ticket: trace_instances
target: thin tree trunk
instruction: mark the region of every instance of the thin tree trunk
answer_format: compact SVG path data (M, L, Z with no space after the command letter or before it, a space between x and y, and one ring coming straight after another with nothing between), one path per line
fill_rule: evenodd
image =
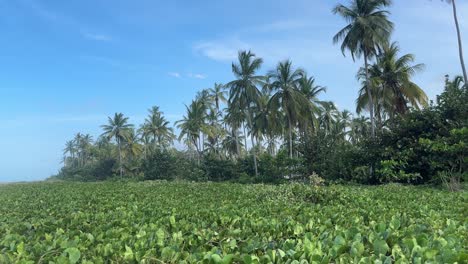
M245 125L245 121L243 124L244 139L244 142L246 151L246 153L248 148L247 147L247 137Z
M374 105L373 98L371 93L371 89L369 81L368 62L368 56L367 52L364 52L365 67L366 81L366 87L368 96L369 104L369 108L371 123L371 135L374 139L375 135L375 124L374 109Z
M289 145L290 159L294 158L293 157L293 152L292 135L292 127L291 122L289 117L288 119L288 124L289 128L288 126L289 132Z
M240 157L240 146L238 136L238 129L235 129L234 132L236 142L236 146L237 156Z
M464 79L465 84L468 80L467 74L464 61L463 53L463 49L461 37L461 34L458 21L457 14L456 1L454 0L452 0L453 14L456 28L458 40L459 52L460 61L463 73Z
M257 161L256 157L256 153L254 141L254 137L252 132L251 130L251 134L252 150L253 157L254 163L255 175L257 178L258 174ZM253 128L252 119L252 115L250 109L249 110L248 117L248 121L251 129ZM245 125L244 128L245 130Z
M255 137L251 136L252 147L253 159L254 163L255 175L257 178L258 174L258 170L257 165L256 154L255 145L254 138Z
M119 163L120 177L123 178L123 173L122 160L121 147L120 140L116 140L119 141L116 143L118 143L119 159Z

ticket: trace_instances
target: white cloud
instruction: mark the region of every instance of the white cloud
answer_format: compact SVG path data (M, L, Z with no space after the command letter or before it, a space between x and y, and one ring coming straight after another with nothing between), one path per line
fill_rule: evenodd
M190 73L189 72L188 77L198 79L204 79L207 77L203 74L196 74Z
M176 78L181 78L181 74L177 72L169 72L168 75Z
M112 39L112 37L107 35L101 34L96 34L88 33L84 32L86 33L82 33L83 37L85 37L87 39L98 41L111 41Z
M194 45L194 51L197 53L207 57L213 60L220 61L231 61L236 58L239 49L247 49L249 45L241 41L234 37L226 39L206 41L202 41Z

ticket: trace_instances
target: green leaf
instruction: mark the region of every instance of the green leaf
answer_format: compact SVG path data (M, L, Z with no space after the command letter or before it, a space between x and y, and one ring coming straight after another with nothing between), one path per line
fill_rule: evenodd
M72 247L73 248L68 248L64 251L68 254L68 258L71 264L77 263L81 256L80 250L76 248Z
M386 242L386 241L380 239L376 239L373 244L374 248L374 252L379 255L384 255L388 252L389 248L389 247Z

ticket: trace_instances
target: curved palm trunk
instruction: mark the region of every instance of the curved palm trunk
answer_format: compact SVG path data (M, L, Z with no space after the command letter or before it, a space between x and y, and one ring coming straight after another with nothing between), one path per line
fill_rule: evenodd
M465 66L463 54L463 50L461 36L457 14L456 2L457 1L453 0L452 1L453 14L456 28L458 40L459 52L460 61L463 73L465 83L466 81L467 83L468 79Z
M368 96L369 102L369 108L371 123L371 136L374 137L375 137L375 125L374 108L374 104L369 83L368 61L368 56L367 52L364 52L365 67L366 81L366 88Z

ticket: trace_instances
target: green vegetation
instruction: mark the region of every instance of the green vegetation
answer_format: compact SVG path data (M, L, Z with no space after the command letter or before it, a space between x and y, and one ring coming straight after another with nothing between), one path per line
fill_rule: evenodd
M142 182L125 183L121 182L85 183L56 182L50 183L0 185L0 263L128 263L196 263L283 263L294 260L312 263L438 263L466 263L468 259L468 225L466 212L467 196L462 192L453 193L429 188L388 185L373 187L341 186L318 187L300 184L274 185L245 185L220 183Z
M353 60L363 58L364 66L355 74L361 85L356 101L356 115L347 110L339 110L333 102L320 100L319 96L328 89L316 83L315 78L289 60L279 62L275 68L262 72L263 60L250 51L238 51L238 61L232 63L233 80L225 84L215 83L213 87L201 90L190 104L186 105L186 115L174 124L174 129L157 106L151 108L145 122L136 129L129 118L120 113L108 118L107 124L102 126L103 132L94 142L91 135L78 133L73 140L67 142L64 151L63 167L54 178L79 181L96 181L116 177L139 180L150 179L205 181L232 181L246 183L279 183L287 181L304 181L314 174L328 182L355 182L365 184L378 184L392 182L418 184L445 184L450 190L458 191L467 177L468 129L468 93L464 77L446 78L445 89L435 102L429 102L425 91L411 79L424 68L424 64L416 63L414 54L400 54L400 45L392 40L393 24L389 10L391 0L353 0L347 5L339 4L331 11L347 23L333 36L333 43L340 44L343 55L350 53ZM458 29L460 61L465 75L460 34ZM458 30L456 3L451 0L456 25ZM176 138L184 147L174 147Z

